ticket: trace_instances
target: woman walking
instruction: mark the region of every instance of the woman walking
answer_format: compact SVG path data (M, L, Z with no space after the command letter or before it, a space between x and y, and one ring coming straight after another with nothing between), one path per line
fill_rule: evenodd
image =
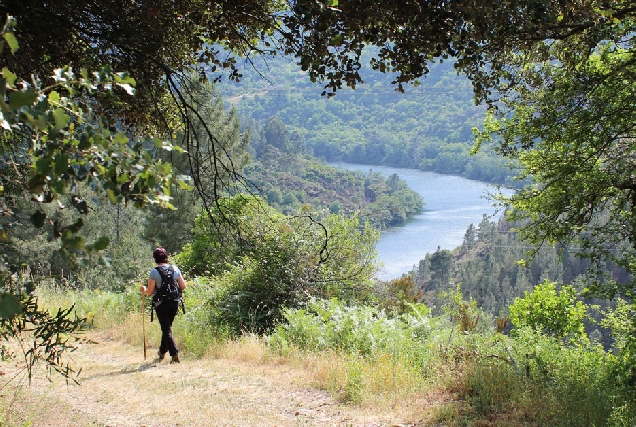
M181 299L181 292L186 288L186 284L180 271L176 266L169 264L166 250L160 247L153 251L154 262L158 265L150 271L147 286L142 285L140 288L141 293L148 295L153 295L153 304L162 332L162 337L160 346L158 352L158 361L162 361L168 352L171 357L171 363L179 363L180 361L177 348L172 335L172 323L177 313Z

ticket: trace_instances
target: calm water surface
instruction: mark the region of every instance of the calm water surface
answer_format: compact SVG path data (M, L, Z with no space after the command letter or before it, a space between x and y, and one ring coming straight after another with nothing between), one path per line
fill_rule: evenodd
M408 169L341 163L330 164L338 168L366 172L372 170L387 176L395 173L413 189L423 197L425 205L422 213L413 217L401 226L382 232L377 248L379 258L384 267L375 275L379 280L387 280L398 277L412 269L429 253L434 253L438 248L451 250L461 245L467 228L471 223L476 226L481 222L484 214L497 218L500 215L493 206L493 202L486 197L496 191L492 185L455 176Z

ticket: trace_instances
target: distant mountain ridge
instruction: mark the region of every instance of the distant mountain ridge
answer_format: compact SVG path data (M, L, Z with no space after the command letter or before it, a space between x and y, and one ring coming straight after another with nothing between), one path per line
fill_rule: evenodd
M473 144L472 128L481 127L486 107L474 105L472 86L467 78L457 75L451 62L433 64L428 75L417 85L406 86L405 93L397 92L391 82L391 76L363 69L364 83L354 90L342 89L333 97L320 96L322 90L319 83L312 83L299 67L285 58L272 58L263 74L267 80L253 69L247 68L240 83L223 83L219 88L225 99L235 106L243 121L264 123L273 117L279 119L302 146L304 152L329 161L343 161L373 165L404 167L457 175L488 182L514 185L510 170L504 166L507 162L494 154L490 147L485 147L476 155L469 155Z

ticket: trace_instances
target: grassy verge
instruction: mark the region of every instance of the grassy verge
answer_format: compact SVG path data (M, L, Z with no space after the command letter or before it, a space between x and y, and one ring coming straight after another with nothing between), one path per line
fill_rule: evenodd
M202 283L190 288L186 300L186 313L177 316L174 332L185 358L224 358L259 364L275 363L301 367L310 372L312 385L329 392L343 402L370 408L408 405L412 410L413 420L432 419L432 425L459 426L636 426L636 403L634 389L618 380L619 360L612 354L595 345L568 345L530 330L520 330L514 338L489 329L460 331L458 325L443 317L433 318L416 305L410 313L392 317L372 307L348 307L336 301L319 301L303 310L286 311L286 322L266 338L249 335L230 340L217 325L212 325L206 307L206 285ZM135 287L122 293L82 292L57 292L39 289L42 304L50 307L75 305L77 315L89 318L90 327L104 331L115 338L141 347L143 339L140 295ZM144 316L149 348L156 349L160 336L158 324L150 324L148 312Z

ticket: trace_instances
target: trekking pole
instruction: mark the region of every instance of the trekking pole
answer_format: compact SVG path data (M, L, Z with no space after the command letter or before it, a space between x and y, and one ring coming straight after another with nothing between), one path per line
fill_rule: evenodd
M144 360L146 360L147 349L146 344L145 320L145 311L144 306L145 298L145 294L142 294L141 308L142 314L142 326L143 340Z

